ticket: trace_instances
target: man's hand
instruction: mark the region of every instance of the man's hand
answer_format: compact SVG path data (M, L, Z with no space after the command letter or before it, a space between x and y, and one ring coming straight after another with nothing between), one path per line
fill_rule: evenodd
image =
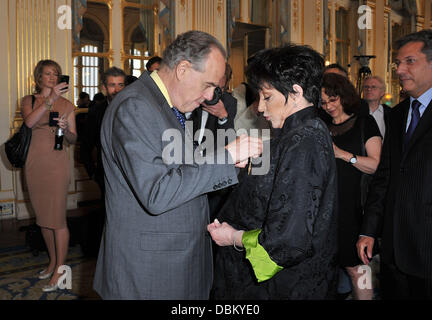
M365 265L368 265L370 261L372 258L372 254L374 243L374 238L366 236L360 236L360 237L357 243L357 250L359 258L360 258ZM367 254L366 256L365 249L367 249Z
M217 104L213 105L214 106L206 105L204 102L202 103L203 107L202 107L204 111L206 111L212 115L215 116L220 119L227 118L228 116L228 112L227 112L225 107L224 104L221 99L220 99Z
M245 135L242 135L230 143L225 147L230 154L235 164L240 164L244 167L247 163L249 157L255 158L259 157L262 153L263 149L263 144L262 139Z

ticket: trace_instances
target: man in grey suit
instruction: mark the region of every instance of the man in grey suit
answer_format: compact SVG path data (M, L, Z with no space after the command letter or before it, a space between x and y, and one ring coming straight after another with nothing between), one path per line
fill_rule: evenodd
M224 74L226 54L222 45L211 35L198 31L190 31L180 35L165 50L160 70L151 74L144 72L139 79L119 93L110 105L104 117L101 135L105 173L107 218L98 259L94 282L94 287L103 299L208 299L212 281L212 263L211 240L206 229L209 219L209 211L206 193L224 188L237 183L235 166L245 166L249 157L257 157L262 151L261 139L244 136L237 139L226 147L216 151L213 157L224 160L224 164L198 164L197 160L190 163L185 159L192 154L199 156L200 152L194 152L192 126L184 123L183 113L194 111L205 99L211 99L215 88ZM166 151L173 141L166 141L166 133L175 130L181 137L181 161L167 162Z

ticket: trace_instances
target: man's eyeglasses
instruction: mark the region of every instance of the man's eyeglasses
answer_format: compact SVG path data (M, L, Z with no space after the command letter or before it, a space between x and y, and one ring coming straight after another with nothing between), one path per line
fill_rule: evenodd
M334 97L336 98L329 98L329 100L327 101L322 100L321 103L322 106L325 106L329 103L333 103L337 101L338 99L338 97Z

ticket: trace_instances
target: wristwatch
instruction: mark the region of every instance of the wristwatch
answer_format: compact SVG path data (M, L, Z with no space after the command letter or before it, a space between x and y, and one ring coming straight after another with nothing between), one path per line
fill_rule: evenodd
M352 164L353 164L357 163L357 159L356 155L352 154L354 155L350 158L349 162Z

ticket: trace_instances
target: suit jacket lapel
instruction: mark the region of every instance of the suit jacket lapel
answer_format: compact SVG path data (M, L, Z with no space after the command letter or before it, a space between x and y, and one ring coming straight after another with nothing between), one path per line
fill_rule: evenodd
M159 107L162 113L165 113L167 119L170 127L179 129L184 139L185 135L193 141L193 133L189 132L188 128L183 129L179 121L162 93L159 88L150 76L145 72L138 78L152 88L155 94L154 97L156 98Z
M391 120L394 121L400 121L400 123L390 123L390 126L395 128L399 128L398 136L399 140L398 141L399 145L398 146L402 154L404 153L405 145L404 147L404 142L406 130L406 124L410 105L410 101L409 98L408 98L403 101L400 104L401 111L400 112L401 115L397 117L392 118Z

